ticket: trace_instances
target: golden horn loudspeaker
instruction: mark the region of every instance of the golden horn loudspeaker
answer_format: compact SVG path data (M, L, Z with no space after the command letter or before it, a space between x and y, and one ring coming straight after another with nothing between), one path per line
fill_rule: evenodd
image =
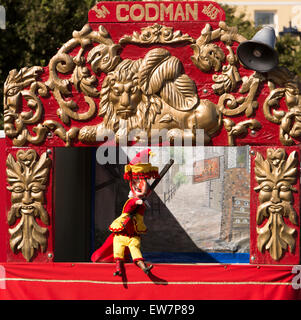
M237 53L238 57L242 63L246 68L261 72L267 72L273 69L278 63L278 55L275 49L276 37L274 29L270 26L266 26L256 33L254 37L250 40L240 43L237 49Z

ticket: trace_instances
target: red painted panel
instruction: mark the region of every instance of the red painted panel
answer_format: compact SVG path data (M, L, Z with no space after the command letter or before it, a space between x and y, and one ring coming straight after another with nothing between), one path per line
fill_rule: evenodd
M45 200L43 205L47 212L49 216L49 225L45 225L39 218L36 218L36 222L43 227L47 227L48 230L47 235L47 247L45 252L41 252L40 248L36 250L31 262L42 262L44 263L53 261L54 243L54 219L53 206L54 168L54 149L47 148L43 147L39 147L34 149L38 153L39 157L48 150L48 155L52 162L52 166L49 172L47 186L43 196ZM6 221L6 262L26 262L26 260L23 256L20 250L18 250L14 253L11 249L9 243L10 236L8 230L8 225ZM6 216L11 207L11 192L6 189ZM27 149L25 148L7 148L6 153L5 160L10 153L16 160L16 153L21 149ZM9 226L9 228L13 228L20 222L20 218L16 220L14 225ZM4 186L8 186L7 180Z
M5 138L0 138L0 262L2 262L6 261L6 237L7 229L5 205L5 193L6 195L5 184L6 179L5 170L5 150L6 146L5 142Z
M290 253L290 247L283 251L282 257L278 260L274 260L271 256L268 250L264 249L260 252L257 245L258 234L257 231L257 227L261 228L267 224L270 215L277 215L277 213L270 213L268 208L266 211L266 216L260 224L256 224L257 211L260 204L259 199L259 189L256 193L254 189L260 184L262 188L264 187L263 182L257 182L255 178L255 160L257 153L260 153L265 160L267 157L267 149L270 147L259 147L251 147L251 158L250 201L250 263L263 264L300 264L300 149L297 147L286 147L284 148L287 154L287 158L293 151L296 151L298 159L297 164L297 176L296 183L293 183L294 192L291 192L293 199L292 205L297 215L296 224L292 223L289 215L287 214L283 216L283 220L286 226L295 230L295 249ZM267 196L270 200L270 205L275 207L281 205L286 205L283 201L285 197L281 192L278 195L280 199L273 201L271 196ZM278 231L279 233L283 231L283 227L279 227ZM277 186L280 186L282 180L277 181ZM266 192L273 192L268 190ZM284 213L284 210L280 212ZM276 235L273 232L272 235ZM272 238L267 238L268 240Z

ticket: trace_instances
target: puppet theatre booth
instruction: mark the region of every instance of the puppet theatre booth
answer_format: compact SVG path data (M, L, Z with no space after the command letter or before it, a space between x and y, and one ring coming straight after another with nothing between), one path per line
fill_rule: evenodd
M1 155L0 162L0 299L101 299L123 300L280 299L300 300L300 128L301 80L284 67L280 67L274 47L276 38L273 28L263 28L250 41L225 23L225 13L217 3L208 1L178 2L157 2L100 2L90 10L87 24L73 34L50 60L47 67L18 66L8 74L4 87L4 131L0 140Z

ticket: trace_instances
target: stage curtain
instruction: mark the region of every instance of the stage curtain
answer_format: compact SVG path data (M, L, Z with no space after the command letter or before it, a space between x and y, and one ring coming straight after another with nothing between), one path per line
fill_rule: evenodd
M296 290L292 288L292 278L297 275L292 273L292 266L274 266L270 265L260 266L250 265L194 264L155 264L151 275L146 275L136 266L130 263L125 265L126 274L123 278L113 276L114 264L108 263L51 263L47 264L29 263L5 263L0 265L2 271L0 277L0 299L36 299L59 300L81 299L122 300L216 300L275 300L294 300L301 299L300 289Z

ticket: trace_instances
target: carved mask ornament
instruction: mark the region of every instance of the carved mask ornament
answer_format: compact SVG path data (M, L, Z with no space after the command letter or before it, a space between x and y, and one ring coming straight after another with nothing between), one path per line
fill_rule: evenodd
M293 207L293 192L297 191L293 186L297 181L297 155L296 151L291 152L287 159L285 150L281 148L276 149L268 148L266 159L258 152L255 159L255 176L258 186L253 189L259 193L259 200L260 204L257 209L257 214L256 218L258 239L257 237L257 246L260 252L267 249L274 260L279 260L288 247L292 253L295 247L295 236L296 230L287 225L286 218L293 224L297 225L298 223L296 211Z
M47 241L47 228L40 226L35 219L40 219L45 225L49 225L49 216L43 205L44 203L44 195L48 179L48 175L51 165L51 161L45 151L39 158L35 150L19 150L16 155L16 161L10 153L7 158L6 165L7 181L9 185L7 188L11 193L11 202L12 204L7 216L8 225L15 225L9 231L11 237L9 241L12 251L20 250L27 261L31 260L36 249L40 247L42 252L46 251Z

